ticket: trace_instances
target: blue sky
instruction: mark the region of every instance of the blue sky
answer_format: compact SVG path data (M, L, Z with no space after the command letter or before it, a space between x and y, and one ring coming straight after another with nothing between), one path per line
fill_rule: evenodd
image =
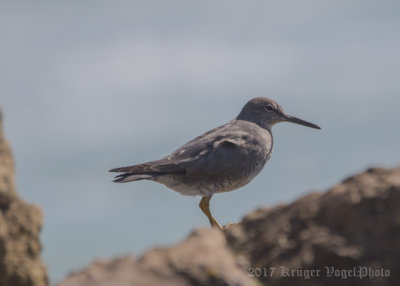
M252 97L263 96L274 98L291 114L318 124L323 128L318 131L286 123L274 127L275 148L271 160L264 170L252 183L237 191L215 196L210 204L214 214L223 223L236 221L256 207L291 201L310 190L323 190L349 175L374 165L392 166L399 164L400 72L399 1L74 1L55 2L3 1L0 11L0 105L3 109L6 135L12 145L17 165L16 178L19 192L25 199L42 207L45 215L42 237L44 248L43 256L53 281L59 280L70 271L80 268L95 259L130 253L139 254L150 247L175 243L181 240L195 227L208 227L208 222L197 207L200 198L182 196L158 184L143 182L121 185L112 184L107 169L159 158L167 154L194 137L235 117L245 103Z

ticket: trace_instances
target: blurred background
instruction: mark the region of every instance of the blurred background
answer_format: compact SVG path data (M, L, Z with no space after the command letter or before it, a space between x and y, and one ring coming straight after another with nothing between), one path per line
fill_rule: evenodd
M351 174L373 165L393 166L399 163L400 123L400 1L61 1L2 1L0 12L0 102L4 115L5 131L16 157L16 177L18 190L23 198L42 207L45 217L42 239L44 247L43 255L53 282L62 279L68 272L81 268L96 258L107 258L126 253L139 254L151 247L179 242L195 227L208 227L208 222L198 207L200 197L184 197L160 185L145 181L126 184L113 184L108 169L155 159L166 155L190 139L235 117L246 102L253 97L264 96L274 98L291 114L320 125L321 132L286 122L274 127L275 144L273 156L263 172L248 185L234 192L216 195L211 202L212 213L223 223L235 222L248 212L258 207L291 201L311 190L323 190Z

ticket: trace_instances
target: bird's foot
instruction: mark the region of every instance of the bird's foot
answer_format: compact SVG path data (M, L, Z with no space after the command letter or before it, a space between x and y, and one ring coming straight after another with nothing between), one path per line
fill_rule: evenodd
M214 219L215 220L210 220L210 223L212 228L216 228L220 230L223 230L224 228L219 222Z
M230 227L237 224L238 223L228 223L224 226L223 226L222 230L228 229Z

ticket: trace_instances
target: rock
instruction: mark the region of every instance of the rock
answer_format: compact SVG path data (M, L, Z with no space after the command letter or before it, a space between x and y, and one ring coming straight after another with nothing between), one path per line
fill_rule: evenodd
M144 286L162 285L167 286L178 286L201 285L217 286L222 285L248 286L257 285L256 282L249 277L247 271L242 269L233 255L227 246L225 238L221 231L215 230L208 230L198 229L188 239L178 245L167 248L157 248L149 251L144 254L140 258L136 258L128 256L108 261L99 261L95 262L83 270L72 274L57 286L104 286L108 285L123 286L139 285Z
M261 275L260 280L268 285L338 285L399 285L400 273L400 168L389 169L375 168L345 180L325 193L312 193L303 197L291 204L257 210L245 217L241 223L231 227L225 233L234 252L246 259L253 268L267 270L268 275ZM357 271L364 266L363 270L382 270L390 277L370 278L343 278L343 271L341 277L327 277L332 270L352 270L355 266ZM320 270L320 277L306 279L299 271L282 278L282 269L284 275L288 274L287 270L304 270L313 269ZM269 275L274 268L274 275Z
M400 167L392 169L375 168L347 179L324 193L311 193L290 204L284 204L269 208L258 209L245 217L240 223L232 225L222 232L217 230L198 230L181 243L175 246L150 250L137 259L129 256L106 261L98 261L78 272L72 274L57 286L101 286L110 285L117 286L140 285L148 286L159 285L289 285L400 285Z
M0 113L0 286L44 286L48 284L47 279L46 269L40 258L41 245L39 239L40 232L42 224L42 215L41 210L37 207L26 203L18 197L14 182L14 165L10 149L3 135L2 128L2 118Z

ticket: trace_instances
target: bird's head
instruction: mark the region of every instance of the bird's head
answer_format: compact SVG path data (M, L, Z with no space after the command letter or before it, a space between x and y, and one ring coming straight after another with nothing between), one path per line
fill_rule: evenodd
M254 98L247 102L247 103L242 109L240 113L237 117L238 120L244 120L252 122L257 124L266 129L271 130L272 126L280 122L290 122L298 124L317 129L320 129L320 127L314 124L290 115L284 112L283 108L279 104L273 100L269 98L263 97L257 97L259 98Z

